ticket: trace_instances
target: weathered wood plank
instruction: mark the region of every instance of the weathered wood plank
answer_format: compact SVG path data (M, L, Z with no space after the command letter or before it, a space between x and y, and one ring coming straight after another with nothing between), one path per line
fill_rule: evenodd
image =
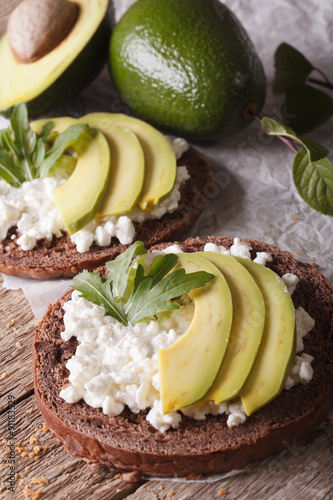
M286 449L279 455L254 464L245 471L235 476L213 483L190 482L192 483L167 481L146 483L129 496L127 500L145 500L173 498L179 500L211 500L225 497L229 500L238 500L254 498L260 498L260 500L283 500L291 498L295 500L303 500L307 498L316 499L333 499L333 423L315 430L307 441L297 446L286 443Z
M15 432L11 437L8 427L8 410L0 416L1 455L0 476L0 493L7 499L26 497L33 499L39 498L36 493L40 489L40 498L51 498L55 500L71 499L80 500L91 498L95 500L108 498L118 500L125 498L136 489L137 484L126 483L116 474L105 468L93 469L83 462L68 455L63 448L47 429L33 396L31 396L16 405L15 412ZM6 480L10 471L8 462L10 449L7 445L11 442L15 444L15 494L7 489L9 484Z
M2 278L0 275L0 382L0 413L3 411L7 403L7 394L13 394L16 398L20 398L32 390L33 386L32 353L32 344L36 326L36 319L31 311L29 304L20 290L14 291L5 290L2 286Z

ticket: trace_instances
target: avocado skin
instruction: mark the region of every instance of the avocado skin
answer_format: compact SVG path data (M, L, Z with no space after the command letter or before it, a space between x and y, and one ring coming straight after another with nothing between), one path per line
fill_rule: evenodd
M138 0L124 15L112 33L110 47L110 71L114 84L122 99L137 116L168 132L181 135L191 139L200 139L233 134L241 130L251 122L252 116L242 117L243 109L251 103L256 103L255 108L258 114L265 101L266 80L263 67L251 41L241 24L227 7L216 0Z
M109 44L112 26L114 25L114 8L111 0L106 14L94 35L72 63L53 84L52 84L40 95L26 103L30 120L46 114L60 104L77 94L93 81L101 71L107 61ZM8 109L0 112L4 116L9 117L12 111L12 107Z

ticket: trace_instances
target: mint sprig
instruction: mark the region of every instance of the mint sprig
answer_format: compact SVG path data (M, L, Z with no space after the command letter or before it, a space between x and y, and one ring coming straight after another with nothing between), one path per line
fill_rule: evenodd
M133 326L139 321L146 318L156 317L156 313L178 309L179 305L170 301L197 288L202 287L216 277L212 274L202 271L186 274L184 269L171 270L176 266L178 258L176 254L166 254L156 258L149 272L145 275L144 267L139 263L140 257L147 253L141 242L136 242L112 262L106 263L110 273L103 278L95 272L84 271L75 277L73 281L73 288L79 291L84 298L95 304L105 308L106 313L125 325L131 324ZM136 259L132 260L135 255Z
M264 117L261 121L262 128L270 135L281 136L291 140L290 144L290 148L297 153L293 163L293 177L295 185L300 195L310 206L323 214L333 216L333 166L327 158L329 151L315 140L307 137L299 137L291 128L284 125L283 123L268 117ZM302 146L300 150L295 149L295 144L299 144Z
M76 124L69 127L62 133L58 135L51 148L47 149L44 145L49 141L53 124L51 121L46 123L39 135L31 130L29 126L27 108L24 102L14 106L10 122L10 127L4 130L0 131L0 177L13 186L18 188L24 181L30 181L36 178L42 178L48 176L51 168L60 158L68 147L72 145L78 138L82 132L88 126L85 124Z

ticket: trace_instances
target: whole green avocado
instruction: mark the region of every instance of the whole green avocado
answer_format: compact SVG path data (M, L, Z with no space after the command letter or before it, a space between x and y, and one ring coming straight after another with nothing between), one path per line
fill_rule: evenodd
M138 0L125 14L115 28L110 43L110 71L115 86L122 99L137 116L168 132L192 139L201 139L234 134L249 124L252 120L251 111L260 112L265 100L266 80L263 67L252 43L243 27L231 11L217 0Z

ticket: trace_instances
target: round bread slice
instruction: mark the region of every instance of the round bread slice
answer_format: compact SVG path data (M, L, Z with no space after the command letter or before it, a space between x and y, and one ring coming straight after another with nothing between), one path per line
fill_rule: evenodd
M160 433L145 418L147 410L135 415L126 407L120 415L113 417L105 415L102 410L90 407L82 400L74 404L69 404L59 397L60 390L68 384L68 371L65 365L68 359L76 352L77 340L73 338L66 342L61 339L60 332L64 330L62 305L72 296L70 291L54 305L50 306L36 333L34 349L35 394L46 423L55 437L59 439L70 454L96 465L107 465L122 472L131 472L133 480L143 476L154 476L165 477L178 476L194 478L242 468L252 461L265 458L283 449L286 443L293 443L302 439L328 415L333 406L333 287L312 265L299 262L291 253L282 251L277 247L255 241L245 240L253 249L253 258L258 250L272 253L273 261L266 265L281 276L287 273L295 273L300 279L292 298L295 308L302 306L315 320L315 326L304 340L304 351L314 357L313 363L314 373L312 381L305 385L298 385L283 391L276 399L249 417L243 424L229 428L226 423L226 415L207 416L205 420L197 421L183 416L179 428ZM201 251L207 241L193 238L179 244L185 252ZM229 248L233 242L233 237L211 237L209 241ZM156 245L152 250L160 250L169 244Z
M79 253L67 233L60 238L53 237L52 241L40 240L35 248L29 251L23 251L12 237L16 232L16 228L12 228L8 233L7 238L0 243L0 272L9 275L41 279L45 279L74 276L84 269L92 270L108 261L113 259L127 247L120 244L116 238L112 239L110 246L103 247L93 244L87 252ZM142 241L147 247L165 241L170 241L180 238L186 234L195 222L204 208L210 196L214 180L212 170L207 160L195 149L191 148L177 161L178 166L182 165L187 167L190 178L180 186L181 198L176 212L165 214L161 219L147 220L141 223L134 223L136 234L136 239Z

